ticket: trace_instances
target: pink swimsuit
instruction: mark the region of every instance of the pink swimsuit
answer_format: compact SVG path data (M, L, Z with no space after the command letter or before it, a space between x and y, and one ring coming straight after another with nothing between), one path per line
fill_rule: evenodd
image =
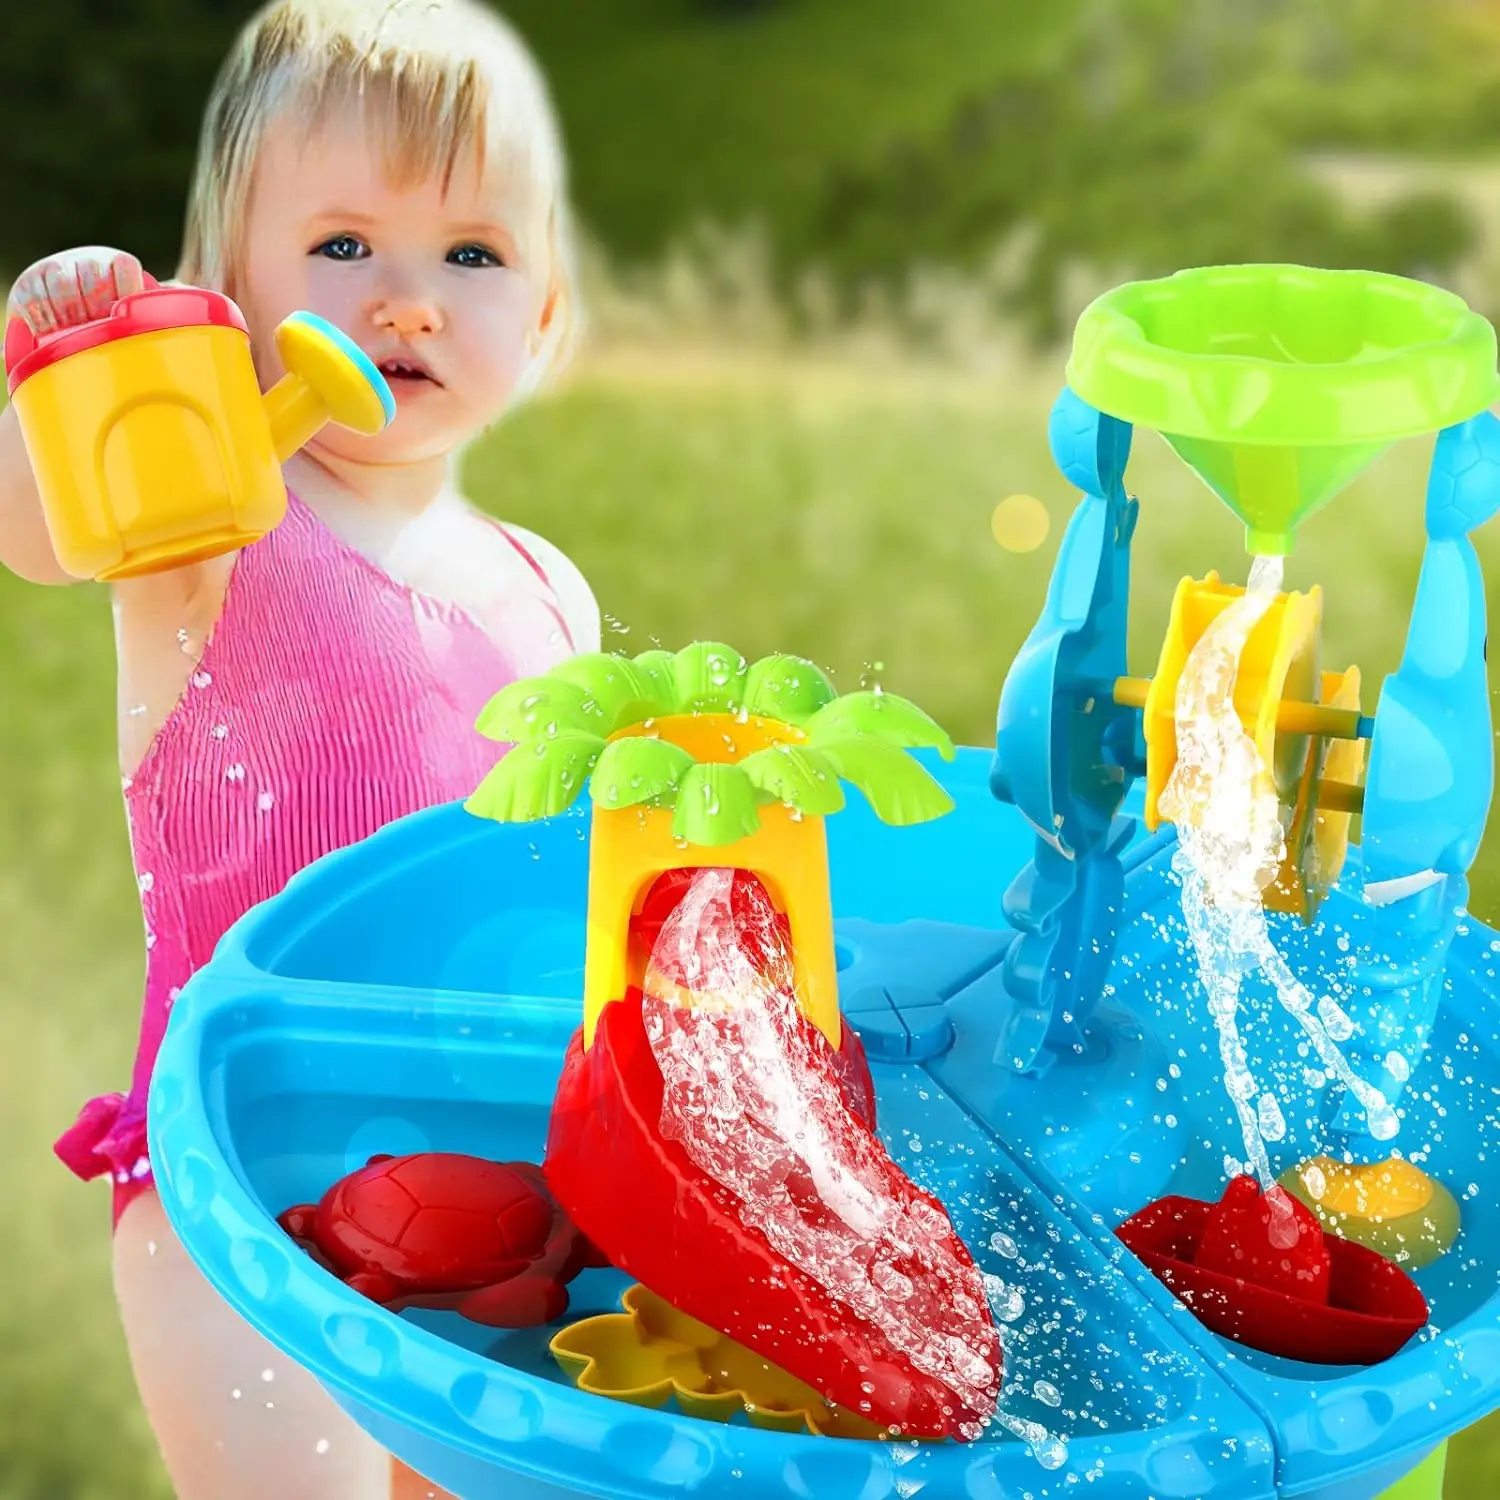
M143 1022L130 1092L93 1100L55 1147L62 1160L82 1178L112 1175L115 1223L130 1200L151 1184L145 1124L149 1081L173 1001L231 924L317 857L367 836L392 819L469 794L503 749L474 732L475 716L494 692L515 678L541 672L572 653L572 641L545 574L513 535L501 530L538 575L541 588L514 601L506 614L503 647L463 610L412 591L338 539L294 496L282 525L239 555L216 627L191 682L124 791L146 929L147 957Z

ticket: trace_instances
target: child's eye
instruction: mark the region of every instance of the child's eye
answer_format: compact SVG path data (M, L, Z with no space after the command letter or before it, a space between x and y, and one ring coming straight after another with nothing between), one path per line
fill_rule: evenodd
M504 265L504 261L494 252L487 247L476 243L459 245L450 251L447 258L449 263L465 267L495 267Z
M348 261L362 259L370 255L369 247L354 235L348 234L340 234L318 245L313 253L333 260Z

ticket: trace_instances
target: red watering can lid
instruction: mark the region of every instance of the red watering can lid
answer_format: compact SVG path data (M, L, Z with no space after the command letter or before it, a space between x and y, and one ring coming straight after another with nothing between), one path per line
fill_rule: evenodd
M31 375L72 355L138 334L199 326L229 327L249 333L243 316L234 302L219 292L189 287L163 287L147 274L144 289L115 301L107 316L38 337L23 320L12 316L5 330L4 353L8 392L13 393Z

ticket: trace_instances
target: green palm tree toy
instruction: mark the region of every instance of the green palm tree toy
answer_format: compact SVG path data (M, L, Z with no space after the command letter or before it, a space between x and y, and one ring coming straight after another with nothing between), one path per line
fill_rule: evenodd
M594 653L571 657L547 675L511 683L491 700L477 722L481 734L513 746L465 804L470 813L504 823L555 817L574 803L587 785L592 802L584 997L584 1045L590 1045L602 1008L642 981L643 956L632 952L628 927L657 879L668 872L711 866L746 871L759 881L789 926L796 994L802 1011L836 1049L842 1043L824 818L844 807L843 781L855 786L887 825L912 825L942 816L954 806L948 794L906 750L927 747L952 760L951 738L916 704L878 688L839 695L820 668L799 656L771 655L752 664L723 643L699 642L678 652Z

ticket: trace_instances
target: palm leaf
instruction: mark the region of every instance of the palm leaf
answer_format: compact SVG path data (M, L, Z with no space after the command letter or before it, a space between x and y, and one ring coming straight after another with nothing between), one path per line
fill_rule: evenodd
M722 763L700 764L687 768L679 784L673 822L673 835L691 845L712 847L731 844L756 833L760 823L760 813L754 787L740 765Z
M744 683L743 708L747 713L799 726L836 697L836 691L824 673L811 661L791 655L778 654L763 658L750 667Z
M915 761L890 742L874 737L853 737L817 745L818 752L843 778L852 784L866 797L877 816L887 824L902 826L929 821L952 810L955 805L947 792Z
M662 695L653 676L628 658L615 654L599 652L583 654L567 659L552 670L551 679L575 684L602 713L606 735L645 718L672 711L671 695Z
M593 772L590 785L593 802L609 808L625 807L654 802L670 805L682 776L695 762L687 751L658 738L642 736L631 736L613 741L604 749Z
M632 663L653 685L653 697L663 705L660 712L664 714L674 714L677 710L677 689L675 675L675 659L674 654L660 648L637 654Z
M823 707L803 726L810 744L821 748L828 742L869 737L877 739L892 747L937 749L944 760L952 760L956 752L951 738L934 720L915 704L900 696L882 691L858 691L838 698Z
M808 816L825 816L840 811L845 801L838 773L829 761L814 750L787 745L766 748L745 758L739 765L758 792L767 794L769 800L782 803Z
M715 642L699 642L685 648L674 657L675 709L677 713L700 713L727 712L738 707L742 700L748 664L740 654L724 644Z
M553 677L533 677L511 683L494 695L479 715L475 726L479 733L490 739L515 744L562 736L606 732L603 714L580 687Z
M469 813L503 823L532 821L553 816L565 810L577 798L606 745L604 739L595 735L562 734L533 743L518 744L503 757L464 804Z

